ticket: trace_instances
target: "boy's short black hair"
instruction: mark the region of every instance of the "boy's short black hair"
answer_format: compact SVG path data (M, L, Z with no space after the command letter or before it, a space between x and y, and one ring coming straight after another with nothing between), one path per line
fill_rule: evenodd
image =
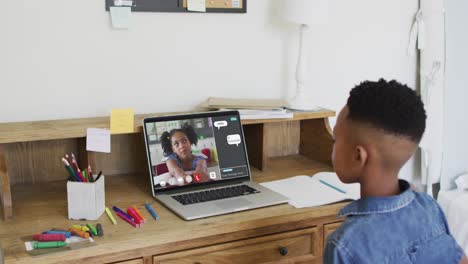
M166 131L161 135L160 140L163 151L165 156L168 156L173 153L172 147L171 138L176 132L181 132L185 134L190 142L191 145L196 145L198 141L198 137L195 131L192 126L187 123L184 123L182 127L178 129L173 129L170 131Z
M378 82L365 81L353 88L350 93L347 103L349 109L348 118L354 121L367 123L377 128L389 133L400 136L404 136L417 143L421 140L423 134L425 129L426 115L422 100L416 92L407 86L400 83L394 80L388 82L382 78Z

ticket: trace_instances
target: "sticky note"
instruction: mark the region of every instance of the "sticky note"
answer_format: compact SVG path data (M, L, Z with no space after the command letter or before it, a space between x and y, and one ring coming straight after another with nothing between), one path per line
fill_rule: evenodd
M205 0L188 0L187 5L187 10L189 11L202 12L206 12L206 4Z
M91 151L109 153L111 152L111 141L110 130L106 129L94 128L88 128L87 130L86 145L86 150Z
M117 29L126 29L130 28L130 21L131 7L127 6L110 6L110 11L112 26Z
M111 112L110 123L111 133L113 134L126 133L130 133L134 132L134 113L133 109L113 109Z

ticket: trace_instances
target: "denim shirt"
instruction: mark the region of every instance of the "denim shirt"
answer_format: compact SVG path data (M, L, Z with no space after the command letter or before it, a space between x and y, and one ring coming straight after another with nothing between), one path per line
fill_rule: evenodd
M463 251L450 234L444 214L434 199L425 194L412 191L407 181L399 180L401 193L395 196L385 197L373 197L360 199L349 204L340 211L339 216L346 216L342 225L328 237L324 254L324 263L396 263L400 264L411 263L437 264L444 263L459 263L463 255Z

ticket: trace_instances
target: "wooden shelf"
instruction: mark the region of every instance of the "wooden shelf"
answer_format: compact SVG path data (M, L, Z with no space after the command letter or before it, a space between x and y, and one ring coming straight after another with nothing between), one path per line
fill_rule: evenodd
M104 263L156 255L231 241L311 227L335 221L335 216L344 204L340 203L314 208L296 209L287 204L191 221L184 221L157 202L152 198L148 174L130 174L119 176L106 176L106 206L110 207L115 205L124 209L135 204L149 221L141 228L136 229L118 219L118 225L113 225L104 213L98 221L86 221L94 224L99 223L103 225L105 236L95 238L97 245L83 250L76 250L32 258L25 252L24 243L19 238L53 228L65 228L73 224L85 222L67 220L66 184L64 180L33 185L18 185L13 187L13 192L15 215L14 220L1 223L0 236L5 255L5 263L42 263L91 261L93 263ZM268 181L301 174L311 174L318 171L331 170L329 166L300 155L294 155L285 157L272 158L268 169L264 170L252 169L253 179L259 181ZM150 202L161 218L160 222L155 222L142 206L146 202Z
M0 123L0 144L46 140L51 140L86 137L87 128L110 128L110 117L95 117L93 118L86 118L59 120L38 121L28 122ZM242 125L267 123L313 119L330 117L335 115L334 111L324 109L316 112L295 112L293 118L287 119L276 119L246 120L242 121ZM163 113L143 114L135 115L135 126L134 133L142 133L142 120L147 117L162 116L172 114L187 114L187 112L175 112L171 113Z

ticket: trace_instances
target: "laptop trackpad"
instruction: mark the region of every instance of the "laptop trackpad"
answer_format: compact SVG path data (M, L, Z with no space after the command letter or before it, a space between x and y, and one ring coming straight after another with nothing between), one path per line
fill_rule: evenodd
M252 203L242 198L238 198L236 199L232 199L221 201L215 202L215 205L223 209L248 209Z

